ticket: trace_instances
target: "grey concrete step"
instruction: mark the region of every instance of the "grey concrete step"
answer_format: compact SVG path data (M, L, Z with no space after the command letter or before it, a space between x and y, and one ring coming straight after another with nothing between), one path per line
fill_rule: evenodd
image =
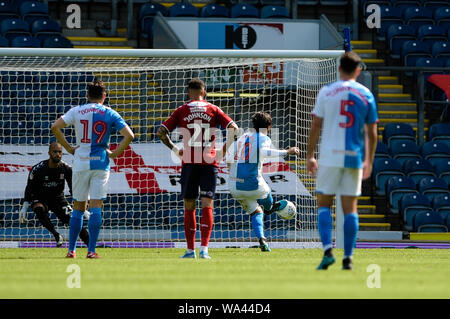
M381 93L394 93L399 94L403 93L403 85L399 84L379 84L378 87L378 92Z

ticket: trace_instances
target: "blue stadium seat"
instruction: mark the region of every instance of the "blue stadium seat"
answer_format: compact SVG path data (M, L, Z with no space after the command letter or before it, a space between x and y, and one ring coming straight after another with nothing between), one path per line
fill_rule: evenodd
M403 16L405 24L416 27L417 28L423 25L425 25L434 24L433 13L433 9L417 6L413 6L415 7L406 7Z
M448 232L447 228L444 224L443 218L435 212L424 211L426 212L420 212L415 215L413 223L415 232Z
M446 159L448 160L442 160L437 162L434 167L436 172L437 177L438 177L446 181L448 185L449 183L450 185L450 158Z
M372 176L375 182L376 194L382 196L386 195L386 191L385 186L389 178L396 176L405 176L402 170L401 164L397 160L390 158L384 159L376 159L373 165Z
M297 4L300 6L315 6L319 5L319 0L297 0Z
M423 57L426 58L432 58L430 44L415 40L409 40L402 43L401 54L402 58L405 66L415 66L418 59Z
M271 6L264 6L261 10L261 17L262 19L285 18L290 18L289 16L289 12L287 8L283 6L269 5Z
M168 9L164 6L158 3L153 2L149 2L141 6L139 13L139 24L141 33L145 38L149 38L149 41L152 42L153 36L153 20L155 15L159 12L164 16L168 16Z
M169 16L172 17L198 17L199 15L198 9L194 6L189 3L185 2L180 2L182 3L176 3L172 6L169 9Z
M394 7L400 8L417 7L422 5L420 0L392 0Z
M43 40L42 45L43 48L73 48L73 45L70 40L63 36L49 36Z
M413 229L413 221L414 217L418 212L425 211L432 211L431 203L429 199L424 195L420 194L416 194L410 193L412 194L407 194L402 197L399 204L399 212L402 217L402 219L405 230L412 231Z
M436 41L432 46L432 55L433 57L438 59L443 58L447 59L450 58L450 41Z
M22 17L22 19L26 21L31 25L35 20L45 18L49 19L49 13L47 5L41 2L37 1L28 1L23 3L22 3L20 7L20 13Z
M438 8L444 7L449 5L448 0L424 0L422 4L423 6L434 10Z
M404 172L406 176L414 180L415 183L418 184L422 178L429 176L432 177L437 177L432 165L426 160L422 159L413 159L405 162L403 168Z
M440 26L434 25L423 25L417 29L417 32L418 40L424 42L428 43L431 45L437 41L447 41L447 30L444 28Z
M363 12L365 17L368 13L367 12L367 7L372 4L375 4L379 6L389 7L393 7L393 1L389 0L360 0L359 3Z
M385 41L386 39L386 35L388 28L392 25L401 25L403 24L403 20L402 16L403 10L400 8L398 8L382 6L381 9L381 27L377 29L377 39L380 41Z
M250 4L246 4L240 3L233 6L232 5L231 12L231 18L259 18L259 16L258 9L254 6Z
M395 176L388 179L386 186L386 196L388 197L390 212L395 214L399 212L399 201L401 200L402 196L411 193L417 194L418 192L416 188L416 185L413 180L405 176Z
M385 144L389 147L391 142L395 140L407 140L416 141L416 134L410 124L404 123L398 122L400 123L390 123L385 125L382 135L382 139Z
M436 164L440 161L446 161L450 160L450 149L445 143L438 141L430 141L425 143L424 143L421 148L421 153L423 158L427 160L436 168Z
M449 217L447 216L450 216L450 196L445 194L441 194L443 195L438 195L434 197L432 204L434 211L436 212L444 218L444 219Z
M16 8L7 0L2 0L4 1L0 1L0 20L11 18L20 18Z
M418 146L415 142L408 140L395 140L390 143L389 149L391 156L395 159L402 165L408 160L413 159L420 159L421 157Z
M450 123L446 122L442 122L440 123L436 123L432 124L429 128L428 135L428 139L432 141L440 141L444 143L450 148Z
M9 40L17 36L24 36L31 35L29 25L27 22L20 19L6 19L2 21L1 22L0 27L2 35L8 39Z
M323 6L348 6L350 2L350 0L320 0L320 5Z
M441 59L431 58L427 58L423 57L418 59L417 58L415 66L420 67L429 67L438 68L443 67L443 62ZM427 81L428 77L433 74L441 73L441 71L423 71L424 77L424 81Z
M386 144L378 140L375 154L375 158L390 158L389 152L388 148Z
M31 31L34 37L37 38L42 41L44 39L49 36L56 35L62 35L62 30L60 25L56 21L48 19L39 19L35 21L34 21L31 28Z
M17 37L16 37L11 40L11 47L22 47L37 48L41 47L41 43L40 40L35 38L31 36L19 36Z
M4 37L0 37L0 47L9 47L9 41L8 39Z
M448 184L443 179L431 177L425 177L419 182L418 187L418 189L420 193L426 196L432 201L435 196L443 194L450 195L450 193L448 189Z
M223 17L228 18L229 16L229 12L227 8L221 5L212 3L210 3L201 8L200 15L202 17Z
M436 25L448 29L450 29L450 6L445 6L447 7L441 7L434 10L434 18Z
M390 56L394 59L400 59L400 55L401 47L404 42L408 40L416 40L416 30L414 26L408 25L392 25L388 28L387 35L387 40L390 50Z

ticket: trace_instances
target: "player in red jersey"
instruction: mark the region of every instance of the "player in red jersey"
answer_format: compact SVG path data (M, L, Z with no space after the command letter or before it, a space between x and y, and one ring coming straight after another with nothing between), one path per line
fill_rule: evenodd
M182 159L181 188L185 210L184 227L187 244L187 251L181 258L196 258L195 247L196 219L195 215L196 201L200 193L202 210L201 225L201 239L200 258L210 259L208 252L208 245L213 225L213 203L216 187L218 163L226 153L227 146L234 141L238 128L231 118L218 107L204 100L206 93L205 84L199 79L192 79L188 85L189 102L177 108L172 114L159 128L157 134L163 143ZM216 152L215 145L215 130L218 125L227 129L227 141L223 145L222 149ZM170 139L169 133L177 127L180 127L182 132L183 149L178 149Z

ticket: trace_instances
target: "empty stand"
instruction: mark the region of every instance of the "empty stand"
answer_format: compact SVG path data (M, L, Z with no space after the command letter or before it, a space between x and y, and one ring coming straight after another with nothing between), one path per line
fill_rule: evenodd
M418 187L418 189L420 193L426 196L432 201L435 196L443 194L450 195L450 193L448 189L448 184L443 179L432 177L425 177L419 182Z
M399 202L403 195L409 194L411 193L418 194L416 187L416 185L413 180L405 176L395 176L388 179L386 186L386 195L388 196L390 211L392 213L399 213Z
M433 167L427 160L421 159L412 159L405 162L403 170L407 177L411 178L415 183L416 184L418 184L422 178L427 177L437 177L435 171Z
M402 217L403 226L405 230L409 231L413 231L413 220L415 215L420 212L427 211L432 211L431 202L428 197L424 195L415 193L410 193L412 194L407 194L401 197L399 204L399 211Z
M435 9L433 14L436 25L448 29L446 30L450 29L450 6L447 5L446 7L440 7Z
M198 17L199 13L197 8L191 4L186 2L181 2L183 3L176 3L172 6L169 9L169 16L172 17Z
M420 212L415 215L413 223L414 223L414 232L447 232L448 230L445 224L443 219L440 215L435 212L431 211L423 211L425 212Z
M413 129L411 125L404 123L398 122L400 123L390 123L385 125L382 135L383 142L389 147L391 142L395 140L399 140L403 141L405 140L416 141L416 134Z
M416 66L416 61L420 58L430 58L432 57L431 53L431 49L430 44L415 40L409 40L402 43L401 54L403 58L403 62L405 66Z
M375 182L375 188L376 194L382 196L386 195L386 191L385 187L387 182L389 178L396 176L405 176L400 163L396 160L391 158L384 158L380 159L375 159L373 166L372 175Z
M433 14L433 10L429 8L417 6L413 7L407 6L404 11L403 16L404 21L406 25L413 26L416 28L421 27L419 26L434 24Z
M423 25L418 28L417 31L418 40L424 42L428 43L431 45L437 41L447 41L447 30L443 27L435 25Z
M46 18L47 20L49 17L49 13L47 5L38 1L29 1L22 3L20 6L20 11L21 17L31 25L35 20L40 19Z
M240 3L235 5L231 8L231 18L259 18L259 14L258 9L254 6L250 4L244 4Z
M47 37L52 36L62 36L62 31L61 27L58 22L48 19L38 19L33 22L31 28L31 32L33 36L34 37L42 41L43 40Z
M289 18L289 13L287 9L283 6L278 6L273 5L269 6L264 6L261 10L261 19L278 18Z
M41 47L41 43L40 40L35 38L31 36L17 36L11 40L11 46L14 47L22 47L37 48Z
M6 19L2 21L1 22L0 26L1 30L1 34L9 40L17 36L31 36L29 24L27 22L20 19Z
M387 35L387 41L389 45L390 51L390 56L394 59L400 59L400 52L403 42L410 40L416 40L416 30L414 26L408 25L392 25L388 28Z
M421 157L418 146L415 141L407 140L395 140L390 143L389 149L391 156L396 160L402 165L408 160L415 159L420 159Z
M221 17L228 18L230 14L227 8L221 5L217 4L210 3L205 6L201 8L200 15L202 17Z

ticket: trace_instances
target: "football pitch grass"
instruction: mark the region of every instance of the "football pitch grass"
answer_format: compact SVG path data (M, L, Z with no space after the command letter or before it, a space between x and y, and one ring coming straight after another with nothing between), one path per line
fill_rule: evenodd
M332 299L425 298L450 299L450 250L442 249L356 249L353 271L341 271L342 250L335 249L336 263L325 271L315 270L323 254L321 249L274 249L268 253L252 248L210 249L211 260L199 259L180 259L184 249L120 249L104 248L96 249L102 259L86 259L86 249L77 248L78 259L65 259L66 249L61 248L13 249L0 249L0 299L83 299L87 298L108 299L299 299ZM79 267L80 288L69 288L67 283L76 284L73 263ZM377 265L379 271L367 267L373 264ZM379 284L380 288L369 288L367 282L371 286Z

